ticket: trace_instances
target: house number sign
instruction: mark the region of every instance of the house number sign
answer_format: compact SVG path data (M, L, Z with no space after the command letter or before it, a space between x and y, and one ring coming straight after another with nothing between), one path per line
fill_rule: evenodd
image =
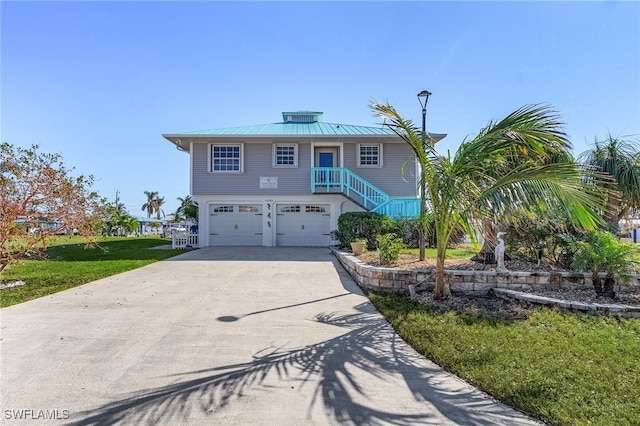
M278 187L278 177L260 177L260 189L277 189Z

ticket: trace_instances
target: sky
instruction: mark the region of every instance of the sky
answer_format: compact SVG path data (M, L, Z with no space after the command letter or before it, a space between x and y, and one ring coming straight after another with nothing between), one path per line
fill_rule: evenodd
M370 100L389 101L401 115L421 125L421 108L416 94L425 89L431 92L427 107L427 131L449 134L438 146L440 153L453 152L465 138L473 137L492 120L498 120L526 104L544 104L559 112L576 156L589 149L597 138L640 136L640 1L565 1L509 2L487 1L334 2L104 1L34 2L0 1L0 140L25 149L36 143L44 153L60 153L75 175L94 175L94 189L113 202L117 194L131 214L143 216L144 191L156 191L165 198L164 213L172 214L189 191L189 158L160 135L196 130L279 122L283 111L308 110L324 112L324 122L378 126L382 122L369 109Z

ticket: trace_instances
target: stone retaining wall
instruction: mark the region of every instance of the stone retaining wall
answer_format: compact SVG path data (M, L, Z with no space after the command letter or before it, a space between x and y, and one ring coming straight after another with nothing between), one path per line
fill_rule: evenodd
M530 294L502 288L493 288L494 294L501 298L516 300L526 304L530 304L554 306L559 308L565 310L595 315L602 315L623 317L630 318L640 318L640 306L631 306L614 304L592 303L581 302L569 300L562 300Z
M507 291L495 292L501 297L508 297L524 301L528 303L553 304L547 300L554 300L559 308L595 313L622 313L627 316L640 317L640 308L636 308L614 305L588 304L551 299L531 295L515 297L514 293L523 294L517 290L556 289L560 288L571 289L592 285L591 273L559 272L509 272L500 273L493 271L444 270L451 292L467 292L485 293L492 289L503 289ZM381 267L365 264L349 253L333 249L334 254L346 270L363 289L408 294L410 284L417 291L432 290L435 285L435 269L405 270ZM640 276L635 276L629 285L619 286L615 291L640 291ZM624 314L627 310L631 315Z

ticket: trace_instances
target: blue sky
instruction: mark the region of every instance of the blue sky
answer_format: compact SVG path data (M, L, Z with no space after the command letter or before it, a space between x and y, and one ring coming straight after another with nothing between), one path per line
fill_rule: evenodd
M440 145L441 152L455 149L464 138L473 136L492 119L500 119L524 104L547 103L562 115L576 155L586 150L596 137L640 135L640 2L221 2L53 2L1 1L1 139L19 147L39 144L43 152L60 152L76 174L92 174L98 179L94 188L113 201L116 191L131 213L142 216L143 190L157 191L166 198L165 213L172 213L189 190L188 155L178 151L160 134L281 121L282 110L323 110L325 121L361 125L379 125L368 107L370 99L389 100L402 115L420 124L422 111L415 94L425 89L433 93L428 103L427 130L449 135Z

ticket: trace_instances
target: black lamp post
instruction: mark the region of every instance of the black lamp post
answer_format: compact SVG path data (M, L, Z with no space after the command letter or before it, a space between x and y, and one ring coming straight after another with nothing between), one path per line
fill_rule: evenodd
M422 146L423 150L426 149L426 141L427 137L426 130L426 108L429 97L432 93L426 90L422 90L417 96L422 109ZM425 210L426 184L423 178L424 176L422 169L421 171L421 187L420 216L420 220L423 221ZM425 260L425 247L424 226L421 221L419 229L419 260Z
M422 90L417 96L419 101L422 107L422 128L423 134L426 130L426 108L428 100L429 97L432 93L426 90Z

